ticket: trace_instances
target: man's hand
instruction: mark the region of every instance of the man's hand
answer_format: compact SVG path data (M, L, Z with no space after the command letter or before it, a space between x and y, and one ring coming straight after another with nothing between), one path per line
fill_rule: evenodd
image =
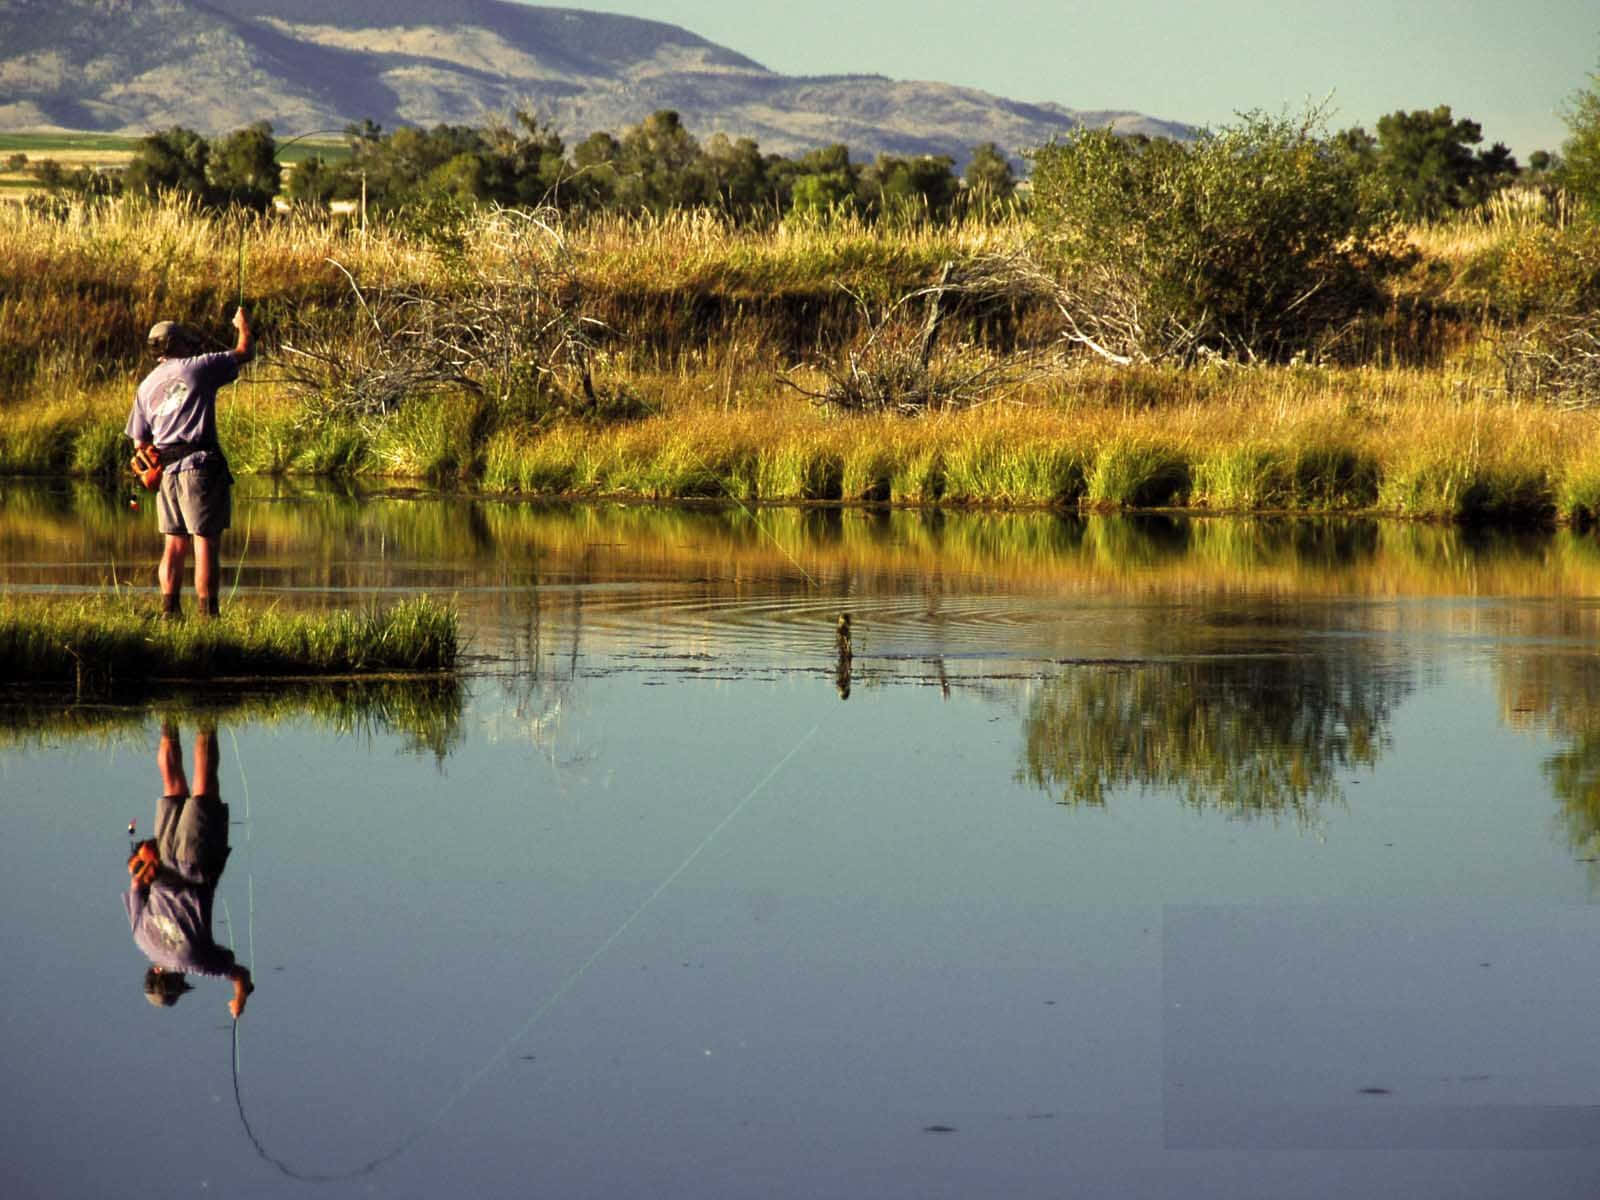
M156 875L159 860L153 840L147 840L140 843L128 860L128 867L130 875L139 886L149 886Z
M238 1019L244 1010L248 996L255 990L249 969L237 966L230 974L233 984L233 996L227 1006L233 1018Z
M253 333L244 308L240 306L236 310L231 323L238 333L238 339L233 353L241 363L250 360L253 356Z

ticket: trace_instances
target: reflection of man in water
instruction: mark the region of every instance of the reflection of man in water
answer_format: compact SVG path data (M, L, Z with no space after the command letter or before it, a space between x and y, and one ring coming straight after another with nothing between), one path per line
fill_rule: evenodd
M254 987L249 970L236 963L232 950L215 944L211 930L215 891L228 856L228 807L219 800L217 739L215 729L200 729L195 738L193 775L200 791L192 795L182 766L182 750L176 725L164 722L157 757L164 790L156 809L155 838L139 843L129 860L130 886L124 898L135 942L152 963L145 975L144 990L150 1004L171 1007L191 987L185 976L190 973L231 980L233 992L228 1008L237 1019Z

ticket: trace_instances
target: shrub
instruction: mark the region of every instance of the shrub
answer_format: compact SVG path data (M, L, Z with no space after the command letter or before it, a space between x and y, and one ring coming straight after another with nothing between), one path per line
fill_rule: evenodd
M1032 210L1040 257L1054 273L1069 339L1120 362L1192 361L1204 357L1283 360L1298 354L1316 355L1324 338L1379 302L1378 283L1408 260L1371 176L1320 132L1320 116L1315 110L1299 121L1254 113L1190 143L1119 137L1108 129L1081 129L1034 155Z

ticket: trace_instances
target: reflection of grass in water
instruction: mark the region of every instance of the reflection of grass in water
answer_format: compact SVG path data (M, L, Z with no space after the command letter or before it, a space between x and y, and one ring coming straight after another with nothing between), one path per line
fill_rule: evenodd
M209 721L221 724L275 724L308 718L337 736L355 735L371 737L387 733L403 738L409 750L442 759L458 746L464 695L458 679L449 676L420 679L285 683L268 692L244 693L162 689L153 707L106 704L22 703L0 706L0 746L13 748L87 738L113 742L140 736L154 711L186 721Z
M303 614L231 606L217 621L161 621L149 596L28 597L0 595L0 681L72 684L79 694L102 694L139 688L152 679L317 675L444 670L453 667L457 651L458 617L454 608L423 598L399 602L387 609Z
M1049 684L1034 698L1024 722L1025 748L1018 779L1051 793L1067 806L1103 806L1113 791L1132 787L1176 790L1188 806L1244 817L1287 813L1308 824L1323 806L1343 799L1336 772L1354 766L1374 766L1382 750L1391 710L1408 685L1383 679L1353 660L1288 655L1279 658L1211 661L1134 669L1076 668Z
M582 575L593 580L628 577L642 570L702 574L709 570L788 572L798 560L817 578L846 573L859 580L933 571L1017 586L1088 591L1120 588L1136 575L1142 586L1165 592L1226 591L1246 583L1255 592L1348 594L1593 595L1600 591L1600 542L1569 531L1538 533L1462 529L1425 523L1303 518L1234 519L852 510L839 516L836 536L818 541L807 510L541 504L446 497L415 503L249 479L239 487L241 518L224 546L231 559L297 561L302 584L317 585L315 571L335 545L351 560L382 552L451 565L493 562ZM151 563L160 548L148 503L139 515L127 509L127 497L82 486L71 492L0 483L0 556L9 561L107 561ZM870 475L865 452L842 460L852 484ZM328 586L348 582L329 567Z

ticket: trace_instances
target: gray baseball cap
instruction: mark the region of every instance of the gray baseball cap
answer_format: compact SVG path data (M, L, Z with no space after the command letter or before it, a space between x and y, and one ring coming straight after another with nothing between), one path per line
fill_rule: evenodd
M196 353L198 347L202 344L201 339L192 329L180 323L172 321L161 321L152 327L147 337L147 344L163 357L181 357Z

